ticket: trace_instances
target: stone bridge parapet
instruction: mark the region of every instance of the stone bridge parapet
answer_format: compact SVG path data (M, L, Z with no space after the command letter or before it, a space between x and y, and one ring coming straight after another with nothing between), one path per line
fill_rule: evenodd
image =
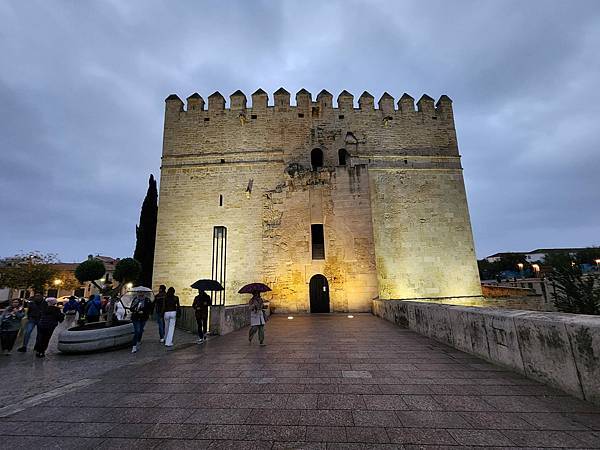
M373 314L391 322L492 362L512 369L530 378L560 389L581 399L600 404L600 317L596 316L497 309L395 300L373 300Z

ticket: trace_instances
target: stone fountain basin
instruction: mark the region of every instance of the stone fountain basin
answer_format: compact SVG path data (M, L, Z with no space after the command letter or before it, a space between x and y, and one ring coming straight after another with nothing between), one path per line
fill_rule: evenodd
M110 327L106 327L106 322L98 322L70 328L61 332L58 338L58 351L65 353L81 353L117 349L130 345L133 339L134 330L133 325L130 321L118 321Z

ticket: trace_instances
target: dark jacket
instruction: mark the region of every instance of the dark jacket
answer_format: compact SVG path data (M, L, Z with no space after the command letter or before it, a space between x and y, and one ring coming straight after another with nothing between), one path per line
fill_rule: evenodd
M179 300L178 296L171 296L167 295L165 298L164 303L164 312L169 312L176 311L178 310L180 306L179 304Z
M21 325L21 321L25 314L25 312L21 309L15 309L11 306L5 309L5 310L0 317L0 331L18 331Z
M47 328L45 329L55 328L58 324L64 320L64 315L57 306L47 306L44 310L38 326L41 328Z
M132 320L139 320L146 321L149 317L152 312L153 305L149 298L145 297L141 298L141 299L136 296L132 301L130 308Z
M93 317L100 316L102 307L101 303L101 299L99 295L95 294L92 299L88 301L85 305L85 314L89 317Z
M67 314L71 313L72 314L81 313L80 305L78 301L74 299L69 299L69 301L64 305L63 309L63 313Z
M47 307L47 303L42 299L37 299L29 302L27 312L27 316L30 321L39 321L45 308Z
M165 311L164 309L165 305L165 301L166 293L164 292L160 292L155 295L154 305L154 312L159 315L162 315Z
M201 294L197 295L194 299L192 306L194 310L197 317L208 317L208 309L211 304L211 299L209 295L204 292Z

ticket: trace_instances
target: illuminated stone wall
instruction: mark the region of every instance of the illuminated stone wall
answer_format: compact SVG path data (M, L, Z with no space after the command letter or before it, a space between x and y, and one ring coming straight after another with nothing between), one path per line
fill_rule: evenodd
M416 108L412 98L404 94L395 107L393 98L385 93L375 109L373 97L364 92L355 108L353 97L344 91L337 99L338 107L334 109L332 95L323 90L315 100L304 89L296 95L296 106L290 106L290 95L282 89L274 94L274 106L267 106L267 94L259 90L252 97L252 107L248 107L245 95L238 91L230 97L229 108L225 108L225 99L217 93L208 98L208 108L197 93L187 99L187 108L176 95L166 99L165 124L153 286L164 284L176 287L184 304L189 304L194 295L188 285L198 278L209 278L211 273L213 226L226 226L228 231L226 295L228 304L243 303L247 298L236 293L241 285L260 280L274 288L269 298L277 311L309 311L309 278L321 273L329 280L331 311L369 311L371 299L481 295L452 114L451 101L443 95L435 106L432 98L423 95ZM312 260L310 224L323 223L325 234L325 260ZM324 156L324 167L311 171L311 149L320 148ZM338 151L343 148L350 154L345 165L339 164Z

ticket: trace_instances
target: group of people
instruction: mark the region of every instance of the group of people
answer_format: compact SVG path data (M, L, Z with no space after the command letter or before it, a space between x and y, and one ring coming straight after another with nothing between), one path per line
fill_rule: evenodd
M37 328L37 335L34 348L37 357L44 357L54 330L66 317L68 323L73 324L77 318L79 324L98 322L107 309L99 294L92 294L87 301L71 296L61 310L57 305L57 299L52 297L44 299L42 295L36 293L29 301L26 313L21 299L14 299L0 316L0 334L1 348L6 355L10 355L20 330L23 328L23 344L17 351L26 353L32 332ZM174 288L160 285L159 290L152 301L145 291L137 291L129 307L126 307L120 299L115 303L113 312L117 320L124 320L129 309L134 330L132 353L136 353L140 347L146 323L154 313L157 322L160 342L168 348L172 347L176 320L180 313L180 304ZM250 301L251 325L249 333L249 342L251 342L257 333L260 345L264 345L264 326L266 322L263 300L258 292L254 292ZM208 331L208 317L211 298L205 291L199 291L192 304L198 329L198 344L205 343ZM22 327L22 319L27 316L27 322Z
M29 301L26 315L22 300L18 299L11 300L11 303L0 316L0 339L2 349L5 355L10 355L22 325L22 319L27 315L27 322L24 327L23 332L23 344L17 351L22 352L26 352L31 335L33 330L37 328L37 334L34 348L37 357L44 357L54 330L64 319L65 315L57 305L57 299L53 297L44 299L42 295L36 293Z
M175 294L175 290L172 286L167 290L165 285L160 285L159 292L155 295L154 302L149 298L144 291L139 291L135 292L135 296L129 308L131 312L131 318L134 328L134 333L132 347L132 353L136 353L140 347L145 325L150 316L154 313L156 318L159 334L159 340L168 348L173 346L173 340L176 318L180 310L179 299Z
M165 285L160 285L158 292L154 297L154 302L142 291L136 292L130 307L132 321L134 328L134 334L132 346L132 354L139 350L145 327L147 321L154 311L159 333L159 341L169 348L173 346L174 332L177 318L180 313L180 303L173 287L167 289ZM198 344L205 343L208 330L208 313L211 302L210 296L203 291L199 291L199 293L194 299L192 306L198 326Z

